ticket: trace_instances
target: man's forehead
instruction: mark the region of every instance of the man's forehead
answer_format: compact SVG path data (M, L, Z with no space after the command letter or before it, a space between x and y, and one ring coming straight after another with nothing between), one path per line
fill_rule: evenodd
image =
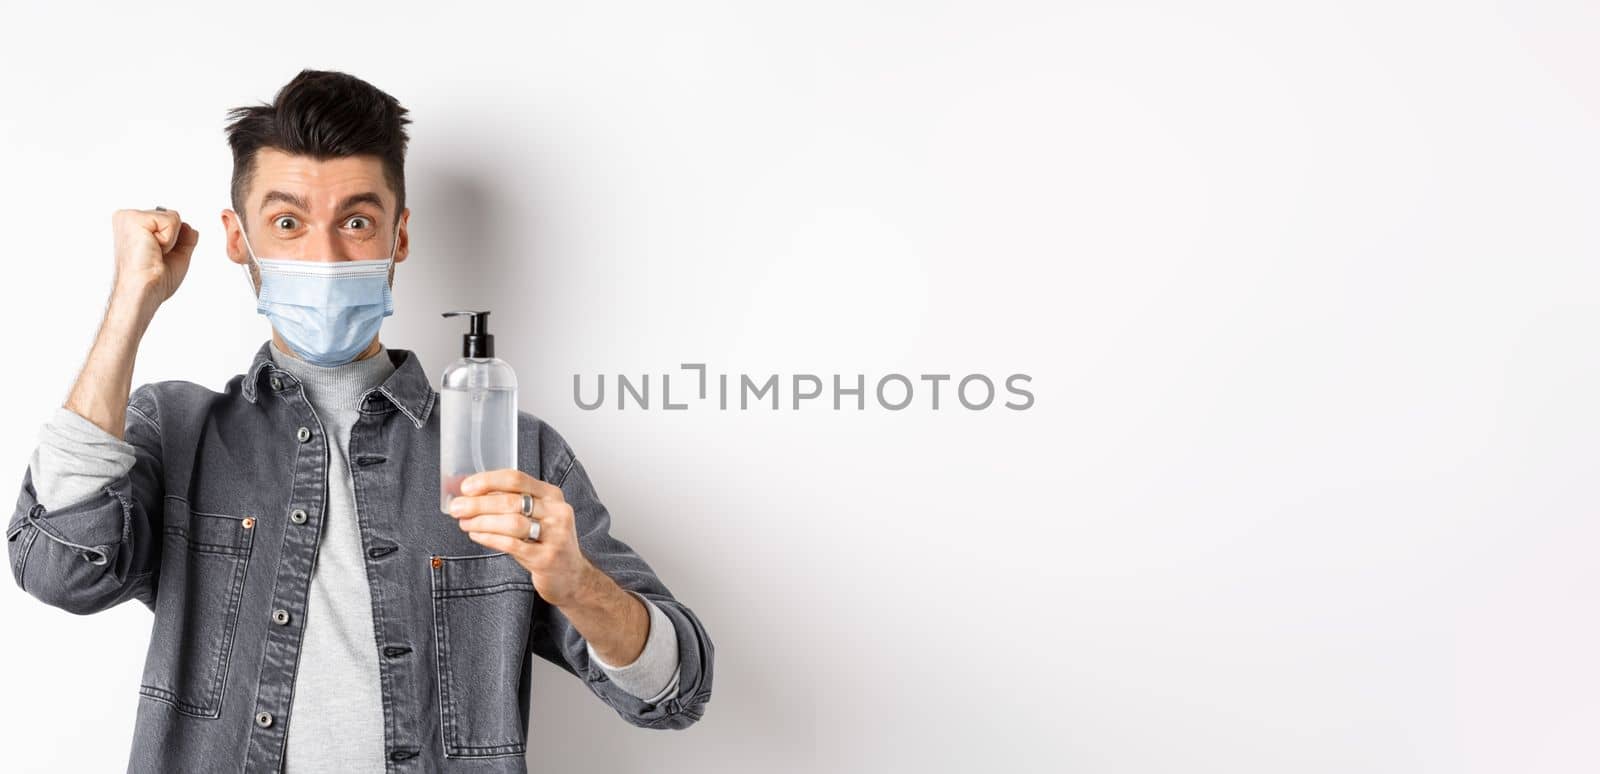
M318 159L309 156L292 154L271 148L261 148L257 155L250 194L256 208L262 208L274 203L285 204L309 211L345 209L353 205L366 203L386 212L395 198L387 184L381 159L368 155Z

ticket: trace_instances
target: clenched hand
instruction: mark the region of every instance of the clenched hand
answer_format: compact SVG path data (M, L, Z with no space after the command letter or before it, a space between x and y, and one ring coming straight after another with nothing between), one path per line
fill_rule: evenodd
M548 602L559 607L576 600L598 571L582 553L576 537L574 513L559 487L535 478L514 467L476 473L461 482L462 495L451 500L450 514L473 540L489 548L507 553L529 572L538 593ZM538 541L529 541L530 518L521 513L523 492L533 496L533 519L540 523Z

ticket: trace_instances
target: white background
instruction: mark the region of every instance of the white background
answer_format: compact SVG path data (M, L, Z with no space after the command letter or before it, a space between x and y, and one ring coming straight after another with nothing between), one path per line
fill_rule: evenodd
M460 346L449 308L490 307L499 350L522 378L521 406L563 431L590 469L616 529L705 622L717 647L714 695L702 722L681 733L634 729L553 665L537 664L529 763L540 772L1574 772L1600 769L1600 634L1595 481L1600 370L1595 353L1600 5L1578 2L941 3L937 2L405 4L8 7L0 31L0 209L5 237L0 327L8 331L0 460L17 484L48 412L63 401L93 336L111 279L110 213L118 207L174 207L202 231L191 275L148 330L134 382L182 377L220 390L269 334L219 237L230 166L222 129L226 108L265 101L302 67L347 70L392 93L415 113L408 167L413 254L400 268L384 343L416 350L435 379ZM136 602L84 618L46 607L8 584L2 591L0 740L8 771L116 771L125 766L151 614ZM780 410L579 411L571 375L666 373L685 361L730 374L1032 374L1033 409L883 411Z

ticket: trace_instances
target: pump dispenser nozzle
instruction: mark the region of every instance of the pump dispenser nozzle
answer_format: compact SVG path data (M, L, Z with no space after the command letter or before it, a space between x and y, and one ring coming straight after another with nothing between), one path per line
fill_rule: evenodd
M483 358L494 357L494 337L488 333L487 322L489 311L457 310L443 313L441 317L470 316L470 332L463 335L463 356Z

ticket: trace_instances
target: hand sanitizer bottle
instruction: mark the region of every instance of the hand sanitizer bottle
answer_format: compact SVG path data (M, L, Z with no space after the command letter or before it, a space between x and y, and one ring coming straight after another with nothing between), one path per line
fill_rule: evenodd
M517 443L518 409L516 376L508 363L494 356L493 336L488 333L488 311L459 310L443 313L443 317L470 316L470 332L463 337L463 356L450 364L443 373L440 412L440 510L446 514L454 497L459 496L462 481L475 473L504 468L517 468Z

